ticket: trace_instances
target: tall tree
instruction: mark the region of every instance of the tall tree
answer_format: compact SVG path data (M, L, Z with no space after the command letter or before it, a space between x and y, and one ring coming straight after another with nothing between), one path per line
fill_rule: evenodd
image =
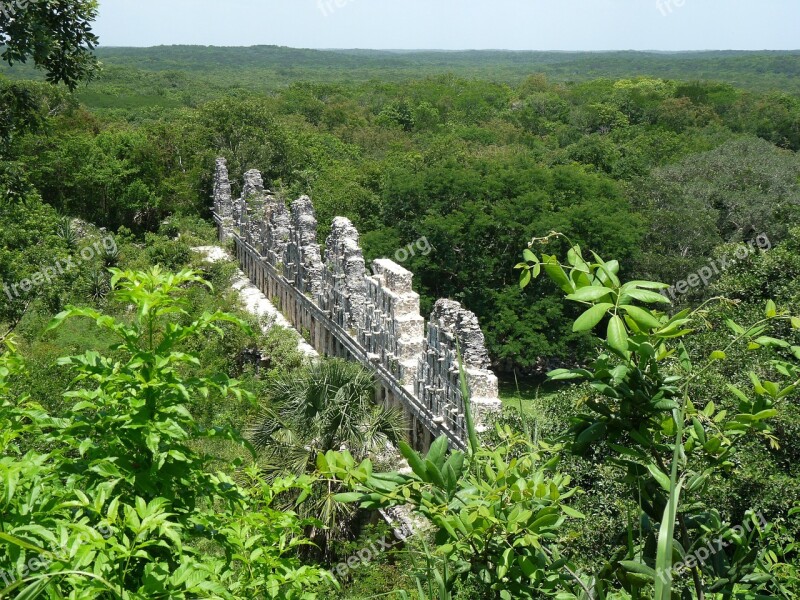
M98 37L92 32L91 24L97 16L98 0L11 0L3 4L0 16L0 46L3 46L2 59L9 64L24 62L32 58L36 66L45 70L47 81L54 84L63 83L74 90L80 82L90 78L96 69L97 62L92 51L98 43Z

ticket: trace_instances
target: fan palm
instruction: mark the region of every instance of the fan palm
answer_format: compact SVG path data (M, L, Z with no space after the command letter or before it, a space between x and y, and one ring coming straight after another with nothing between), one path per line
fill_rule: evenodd
M279 375L267 384L265 404L249 432L253 444L261 452L263 468L269 478L289 473L300 475L315 472L317 456L330 450L348 450L357 461L382 453L405 437L407 425L401 411L377 405L375 401L375 383L371 374L358 364L338 359L330 359L312 363L297 371ZM311 536L327 555L331 540L346 538L353 534L357 513L353 506L335 502L332 497L341 491L338 486L321 481L301 510L305 515L319 520L324 528L312 531Z

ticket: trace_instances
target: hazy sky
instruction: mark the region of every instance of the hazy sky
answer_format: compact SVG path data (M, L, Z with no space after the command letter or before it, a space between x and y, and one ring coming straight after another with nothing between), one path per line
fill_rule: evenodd
M104 46L147 46L165 44L244 45L269 44L308 48L583 50L633 49L680 50L719 49L800 49L800 0L102 0L96 29Z

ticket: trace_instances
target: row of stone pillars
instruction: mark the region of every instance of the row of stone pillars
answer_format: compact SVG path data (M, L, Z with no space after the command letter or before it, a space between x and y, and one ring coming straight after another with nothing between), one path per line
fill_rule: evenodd
M239 237L231 232L223 232L221 224L220 238L235 240L236 256L245 274L284 315L292 325L320 355L351 360L357 359L327 326L314 315L305 303L299 300L300 292L292 287L288 281L274 277L263 257L257 257L254 250L247 247ZM395 408L402 411L408 424L409 440L412 446L421 451L427 451L432 443L434 436L421 420L411 413L406 405L396 396L392 390L378 380L376 384L376 402L388 408Z

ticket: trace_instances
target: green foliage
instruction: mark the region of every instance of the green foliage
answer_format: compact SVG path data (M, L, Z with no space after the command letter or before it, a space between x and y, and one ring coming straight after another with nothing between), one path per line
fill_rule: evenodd
M559 458L551 454L556 448L532 443L509 428L496 427L500 442L495 448L480 447L471 411L465 372L461 365L460 380L465 402L468 436L467 451L449 451L445 435L435 440L424 457L403 441L398 448L410 467L410 473L376 473L369 457L359 463L349 452L329 451L318 456L317 465L322 475L353 490L336 496L342 503L359 503L362 508L374 509L408 505L434 525L436 549L431 550L423 540L424 563L416 575L418 599L450 600L456 589L464 590L475 585L498 598L537 598L542 594L563 597L567 589L571 598L592 598L590 585L582 579L561 556L556 540L559 529L567 518L584 518L581 514L563 503L577 491L570 486L570 479L555 471ZM398 598L409 598L407 592L398 590Z
M2 59L9 64L26 61L31 57L36 66L46 71L47 81L51 83L64 83L73 91L81 81L90 78L96 67L96 59L92 52L99 39L91 32L91 24L97 14L97 2L93 0L70 0L64 3L53 0L38 0L34 2L7 4L0 15L0 43L3 47Z
M3 287L0 299L0 322L16 322L35 298L42 297L51 304L55 304L59 296L74 278L75 273L58 274L54 268L56 262L71 256L71 249L59 231L60 220L52 207L46 205L14 164L0 164L0 194L3 198L0 208L0 222L13 225L0 228L0 283ZM45 286L44 266L54 270L48 273L49 280ZM34 274L40 275L34 280Z
M200 428L186 408L194 396L206 396L214 390L222 396L243 394L237 382L220 375L210 378L190 375L198 359L180 348L186 340L220 331L218 323L241 323L231 315L205 313L184 326L174 319L187 314L177 297L185 287L204 283L191 270L172 275L153 269L150 273L113 271L112 285L118 300L136 307L133 319L122 322L89 308L69 308L55 318L49 328L56 329L72 318L89 318L119 339L110 357L93 351L59 360L77 376L64 397L76 402L68 417L53 417L24 397L10 399L10 381L24 366L12 344L0 359L0 417L4 445L10 455L0 460L4 485L0 488L0 502L6 507L0 538L0 565L13 579L3 593L21 590L22 596L124 598L314 598L307 588L330 578L322 570L300 565L294 555L305 543L301 529L310 524L290 512L280 512L272 507L277 496L295 490L309 490L309 478L287 478L266 484L251 467L243 485L237 485L226 474L209 470L210 457L193 449L200 439L241 440L230 428Z
M611 451L608 459L621 470L648 527L641 527L638 538L630 536L628 558L610 566L619 584L634 595L653 584L655 597L669 599L673 588L684 585L673 573L673 564L689 560L711 539L726 540L734 550L715 552L711 560L690 560L682 571L691 574L694 593L715 592L753 597L765 590L785 592L780 581L764 570L762 559L765 549L753 545L753 536L738 534L708 497L712 482L729 476L735 467L735 454L742 440L761 438L774 446L778 444L769 421L779 414L777 408L790 401L798 384L800 347L766 333L782 321L800 323L769 300L763 318L746 328L729 319L726 324L732 334L725 346L701 357L692 356L681 339L692 333L691 327L704 316L703 307L669 316L649 307L669 302L655 291L667 287L663 284L645 281L621 282L618 261L604 262L595 252L588 261L578 245L571 246L567 264L561 264L555 256L544 254L540 257L526 249L521 278L523 287L544 271L567 295L567 299L583 305L585 312L575 321L574 330L591 331L603 325L603 351L587 368L555 370L548 375L553 380L586 380L594 390L586 402L586 410L577 415L569 433L572 453L583 456L596 444L603 441ZM708 370L718 361L725 361L730 350L744 343L752 350L768 347L781 353L772 361L779 381L767 381L750 372L748 388L728 383L726 393L736 398L736 411L720 410L712 399L703 408L693 402Z
M712 151L686 159L679 164L656 170L643 184L639 200L651 225L640 270L669 281L684 279L706 262L714 247L722 243L747 241L763 235L774 245L787 235L787 227L795 221L800 210L800 161L795 153L782 150L763 140L744 138L724 145Z
M416 579L420 596L491 598L532 594L605 594L612 599L655 595L651 569L665 569L721 535L731 538L725 551L693 570L707 595L796 594L799 411L794 392L781 396L795 372L797 293L797 160L798 138L797 53L585 54L320 52L271 47L240 49L174 47L156 49L99 49L104 71L75 97L50 84L0 79L0 192L0 278L14 284L106 235L74 216L114 230L117 247L15 302L0 302L1 333L14 328L29 369L18 373L16 354L6 353L0 431L6 452L1 532L0 569L14 572L39 549L59 551L58 560L29 574L27 584L87 596L110 587L140 597L253 597L307 597L326 576L307 563L320 546L328 555L351 552L325 542L354 535L339 517L355 511L334 501L344 478L370 506L411 503L435 521L436 539L421 535L403 552L354 574L353 595L383 594ZM541 372L564 365L584 367L554 374L582 384L525 399L526 420L508 416L466 454L427 455L408 454L410 475L372 475L384 468L383 437L368 439L376 415L369 378L320 391L291 338L276 327L261 335L256 319L203 321L238 302L227 290L235 265L203 263L190 248L217 243L207 212L215 156L228 157L234 187L246 169L259 168L279 198L312 195L323 239L333 216L344 214L360 229L366 258L406 256L425 313L440 295L462 300L480 319L496 369ZM723 294L733 299L674 316L654 310L657 287L630 279L681 280L708 260L732 256L731 242L751 239L766 232L775 248L729 267L711 286L687 299ZM197 267L219 292L189 280L174 287L182 304L154 324L154 349L133 300L105 269L166 282L153 265L178 272ZM516 284L510 258L523 243L554 229L571 239L549 238L548 259L525 264L555 280L522 292ZM269 410L270 437L259 467L235 468L250 458L233 428L255 422L258 396ZM345 445L351 453L334 456L337 478L320 482L306 476L322 455ZM74 318L41 336L49 317L71 302L102 327ZM781 310L764 331L744 332L755 350L730 323L759 323L770 297ZM532 539L516 511L558 516ZM672 581L675 594L699 596L690 571ZM580 258L574 243L620 262ZM3 70L14 79L36 75L30 67ZM57 358L72 354L72 371L52 368ZM296 400L273 402L280 381ZM226 376L239 378L239 395L227 394ZM333 597L337 583L328 579L319 596ZM174 333L195 329L195 333L161 347ZM135 329L140 341L119 340L118 333ZM732 528L754 523L746 537ZM54 5L44 1L30 19ZM549 482L562 488L552 501ZM158 399L151 420L147 400Z
M574 360L589 348L586 336L569 331L574 315L551 289L539 288L535 302L520 294L508 265L514 250L529 239L557 229L606 255L616 256L640 277L677 281L692 273L718 243L764 232L778 242L796 211L792 155L741 137L745 133L793 149L798 106L792 96L761 92L745 92L728 84L698 81L704 67L725 78L737 68L736 82L768 65L775 77L795 73L796 55L709 53L660 57L625 53L604 56L533 54L526 57L553 76L530 76L530 61L522 69L519 54L415 55L415 79L408 77L409 55L300 51L270 47L239 49L173 47L155 50L101 49L106 71L81 97L91 103L93 113L56 104L55 117L44 120L49 135L15 135L11 149L46 202L68 213L110 228L125 227L142 238L168 218L206 216L215 156L227 157L234 189L246 169L261 168L268 186L286 201L306 193L314 199L322 241L334 216L348 216L361 231L366 258L405 256L398 252L425 238L434 251L410 254L403 266L413 271L424 314L441 295L462 301L479 316L494 364L502 371L542 372L547 359ZM136 268L147 268L151 260L176 270L186 254L143 257ZM444 63L456 74L441 74ZM41 104L53 113L53 100Z
M359 365L339 359L331 359L312 363L299 369L282 373L267 381L263 391L265 398L258 416L249 429L249 437L261 454L260 464L268 476L292 474L301 475L315 472L317 456L333 450L346 449L359 461L384 452L389 445L395 445L405 437L406 424L399 409L375 406L375 383L372 375ZM333 553L332 541L350 538L356 528L357 512L334 501L334 495L342 490L321 481L305 505L303 513L318 518L325 528L313 532L312 536L326 554Z
M447 439L439 437L426 456L421 456L401 442L400 449L412 469L412 474L373 473L371 460L357 465L350 454L330 452L318 459L322 472L347 483L355 492L340 495L342 501L359 502L362 507L371 508L410 504L435 525L437 548L427 556L429 562L428 577L419 583L428 590L423 598L450 598L457 581L474 577L500 598L536 598L538 593L567 589L583 589L585 585L560 556L556 542L558 531L566 518L582 516L563 502L574 494L569 478L552 471L558 459L545 456L553 449L542 450L507 429L500 433L503 441L496 449L480 448L469 458L461 451L446 453Z

